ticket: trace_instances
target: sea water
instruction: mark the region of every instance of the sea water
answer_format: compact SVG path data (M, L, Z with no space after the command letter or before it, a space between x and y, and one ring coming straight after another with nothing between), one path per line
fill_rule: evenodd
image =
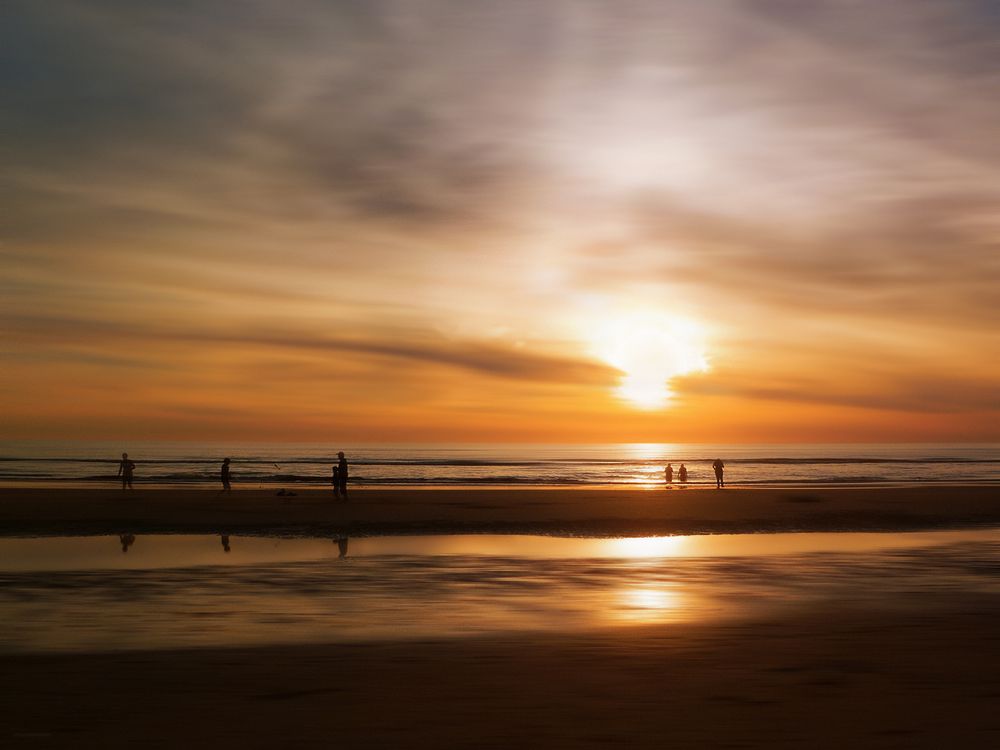
M231 456L233 480L239 486L327 485L337 452L343 449L351 465L351 482L356 486L577 486L600 485L637 486L663 484L663 467L670 461L676 470L683 461L688 470L688 485L713 484L712 460L723 458L729 483L743 485L932 483L1000 483L1000 444L794 444L756 445L655 444L564 445L402 445L197 443L0 442L0 483L105 483L114 481L120 454L125 450L136 464L136 484L196 485L217 482L221 459Z

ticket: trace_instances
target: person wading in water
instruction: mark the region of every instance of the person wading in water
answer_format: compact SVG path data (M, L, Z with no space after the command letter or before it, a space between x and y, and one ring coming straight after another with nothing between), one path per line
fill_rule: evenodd
M122 481L122 490L133 488L133 474L136 464L128 458L128 454L123 452L122 458L119 464L118 475Z
M221 490L224 492L231 492L230 471L230 458L226 457L224 460L221 467L220 476L223 489Z
M712 464L715 474L718 489L724 488L725 484L724 479L724 469L725 465L721 459L717 458Z
M338 452L337 479L337 485L341 496L346 499L348 496L347 492L348 474L348 464L343 451Z

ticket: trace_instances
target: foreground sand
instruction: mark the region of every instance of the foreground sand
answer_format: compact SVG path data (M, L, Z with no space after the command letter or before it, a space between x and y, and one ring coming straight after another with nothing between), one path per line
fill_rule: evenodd
M513 635L478 639L110 653L0 655L0 747L391 748L939 748L992 748L1000 746L1000 596L951 594L945 577L939 596L878 602L878 609L782 610L763 619L618 628L588 633ZM114 490L0 490L0 534L34 534L171 531L293 534L506 531L635 535L726 531L926 528L1000 523L1000 492L994 487L927 488L686 491L526 490L357 491L349 503L334 503L327 493L304 491L287 501L268 491L245 491L221 498L213 491L140 490L125 496Z
M226 496L212 490L138 489L127 494L117 489L0 489L0 534L171 533L260 533L322 535L346 534L502 532L626 535L809 530L893 530L1000 524L1000 486L869 487L865 488L644 490L616 489L528 489L354 490L350 502L334 501L328 491L299 489L296 498L275 497L274 490L237 490Z
M952 610L912 614L829 612L760 622L645 627L560 636L526 636L450 642L386 643L197 651L0 657L0 745L7 747L118 747L545 748L629 747L634 748L992 748L1000 746L1000 641L996 626L1000 605L980 599Z

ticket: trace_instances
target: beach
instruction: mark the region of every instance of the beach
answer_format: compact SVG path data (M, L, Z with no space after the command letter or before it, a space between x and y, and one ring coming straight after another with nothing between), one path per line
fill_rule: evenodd
M9 571L7 605L18 607L18 628L9 623L0 662L0 745L15 747L219 747L329 746L368 748L646 747L709 748L992 748L1000 741L999 594L993 585L997 555L990 529L1000 525L1000 492L990 485L796 489L355 489L347 502L308 488L284 498L269 490L136 489L6 488L0 491L0 535L8 537L90 537L114 559L139 568ZM666 534L747 534L779 540L763 532L932 530L974 528L978 541L960 548L952 542L921 552L851 550L810 556L774 551L773 559L742 551L739 558L671 559L636 547L619 561L520 559L488 547L479 559L467 556L478 537L462 537L462 556L430 558L399 550L371 558L362 538L342 561L330 539L401 534L531 534L642 537ZM145 571L141 556L184 534L201 534L199 557L177 558ZM319 545L323 559L254 557L232 568L217 567L268 545L256 536L286 545ZM124 626L129 637L102 647L87 646L86 635ZM502 606L513 627L495 632L474 618ZM608 611L606 626L553 613L569 613ZM109 535L140 535L127 555ZM407 604L397 612L377 606L380 595ZM226 623L260 642L226 639ZM320 629L304 639L301 628L307 617ZM220 547L219 534L232 534L233 553ZM715 610L695 601L716 591ZM419 621L444 623L441 630L418 629ZM589 599L558 602L559 591ZM57 633L37 640L23 628ZM202 646L155 645L161 643L205 642ZM79 615L60 625L60 611ZM548 600L521 597L548 591Z
M116 488L0 488L0 535L135 533L245 533L323 536L416 533L526 533L634 536L781 531L882 531L1000 524L1000 485L986 486L920 486L833 488L624 489L352 489L349 501L335 499L329 490L296 488L296 496L276 496L275 490L236 489L229 495L206 489L139 489L124 492Z
M843 611L815 611L807 616L711 625L639 627L626 631L467 640L96 654L4 656L0 662L0 725L8 747L187 747L506 748L510 747L773 748L991 748L1000 740L1000 718L995 710L1000 693L1000 640L996 633L997 606L977 602L952 612L896 615Z

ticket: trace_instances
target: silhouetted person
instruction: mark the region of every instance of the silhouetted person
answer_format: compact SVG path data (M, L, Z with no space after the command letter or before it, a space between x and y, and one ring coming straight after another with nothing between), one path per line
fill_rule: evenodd
M222 547L225 553L231 553L230 542L230 534L220 534Z
M230 467L231 461L228 457L224 459L221 467L220 476L223 489L222 492L231 492L230 473Z
M346 558L348 553L348 537L339 537L335 540L338 547L338 558L341 559Z
M334 465L332 468L332 485L334 497L337 498L340 496L339 486L340 488L340 474L338 465Z
M128 454L123 452L118 471L118 475L122 481L122 487L123 491L127 488L132 489L133 484L133 474L136 464L132 461L128 459Z
M129 549L134 543L136 539L135 534L119 534L119 540L121 545L121 549L122 553L127 553Z
M724 488L725 485L724 480L724 464L721 459L717 458L712 464L715 474L717 484L717 488Z
M669 463L664 470L665 482L668 485L672 484L673 478L673 468L671 463Z
M686 483L688 480L688 471L683 463L679 467L678 475L680 483Z
M348 470L348 463L342 450L338 454L338 463L337 467L338 471L338 484L340 495L346 499L347 498Z

